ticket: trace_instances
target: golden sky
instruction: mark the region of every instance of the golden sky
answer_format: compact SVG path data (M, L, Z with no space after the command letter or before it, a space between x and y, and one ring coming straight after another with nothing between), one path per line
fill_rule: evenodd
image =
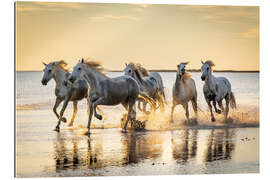
M80 58L91 58L102 62L104 67L111 70L123 70L126 62L139 62L149 69L176 69L176 65L184 61L190 61L189 68L200 68L202 59L212 59L216 65L215 69L250 70L259 70L259 7L245 6L205 6L183 5L157 5L135 4L109 4L87 3L21 2L16 2L16 67L18 71L43 69L42 61L47 62L63 59L69 63L69 67L74 66Z

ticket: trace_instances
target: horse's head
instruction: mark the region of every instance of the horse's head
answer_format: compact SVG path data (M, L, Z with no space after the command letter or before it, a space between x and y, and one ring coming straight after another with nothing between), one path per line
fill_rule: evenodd
M53 66L51 63L47 64L43 62L43 63L45 67L43 71L44 72L43 77L41 81L42 85L47 85L47 83L51 80L54 75L54 71Z
M201 61L202 63L201 72L202 70L201 80L203 81L208 80L209 76L210 76L212 71L212 66L213 68L214 64L212 61L207 61L205 62Z
M185 74L186 70L185 68L188 63L189 62L184 62L177 65L177 75L181 77Z
M75 80L79 79L83 79L84 74L83 70L85 67L84 59L82 59L82 60L78 62L76 66L75 65L71 74L68 78L68 80L72 82L72 84Z
M135 69L135 64L133 63L128 63L130 64L126 64L126 66L124 70L125 75L127 75L133 77L134 77Z

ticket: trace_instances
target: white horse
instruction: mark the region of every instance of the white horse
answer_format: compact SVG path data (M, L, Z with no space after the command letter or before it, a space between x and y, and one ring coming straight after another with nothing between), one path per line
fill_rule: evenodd
M215 64L211 61L209 60L205 62L201 61L203 65L202 65L201 69L202 71L201 80L205 82L203 87L203 91L205 99L208 105L211 115L211 119L214 123L215 119L215 118L213 114L212 109L211 101L213 101L213 105L215 109L216 113L220 114L222 109L223 113L224 112L225 119L226 121L228 115L229 109L229 103L231 107L232 108L236 108L236 104L234 95L232 91L231 90L231 85L228 79L224 77L216 77L212 75L212 68ZM225 112L222 102L224 98L226 102L226 107ZM217 109L216 105L216 101L221 109L221 110Z
M138 82L137 84L136 80L129 76L122 76L111 78L102 73L103 69L100 63L93 61L84 62L83 58L82 61L77 64L73 69L73 71L69 78L70 81L73 82L77 80L75 79L85 78L89 84L91 88L90 94L89 95L90 101L89 105L90 113L87 126L88 130L86 134L89 135L90 131L91 121L94 112L95 117L101 120L103 117L96 112L96 107L99 105L115 105L122 104L128 112L126 123L125 123L123 132L126 132L126 128L129 120L133 120L136 119L136 112L134 109L134 105L136 100L140 95L145 98L148 102L155 102L150 98L149 98L142 92L140 92ZM152 103L152 108L155 105Z
M45 65L43 77L41 81L42 84L45 85L52 79L54 79L56 84L55 89L56 101L53 110L58 120L58 123L55 129L58 133L60 129L59 126L61 122L61 121L66 122L66 118L62 116L64 115L64 113L69 101L72 101L74 110L73 113L71 120L68 126L73 126L73 124L75 117L77 113L77 103L78 101L83 99L84 98L88 99L88 86L85 80L81 80L79 79L75 82L72 85L71 83L67 81L67 79L70 74L66 68L67 64L65 61L61 60L62 61L57 61L49 63L50 64L42 63ZM60 116L57 112L57 108L60 104L63 100L64 101L63 106L60 112Z
M197 118L197 94L195 82L191 77L191 76L187 71L186 73L185 66L189 63L185 62L178 65L177 66L177 72L176 79L175 83L173 87L173 104L171 110L171 122L173 122L173 113L176 105L181 104L185 110L187 112L185 113L188 123L189 121L189 115L188 104L190 100L192 103L193 109L195 113L195 114Z

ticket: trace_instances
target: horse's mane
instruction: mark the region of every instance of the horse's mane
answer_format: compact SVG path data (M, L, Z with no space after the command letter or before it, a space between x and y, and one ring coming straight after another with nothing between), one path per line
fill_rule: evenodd
M183 83L184 82L189 79L190 79L192 75L188 72L185 72L181 79L182 79ZM190 63L188 62L182 62L181 64L182 64L186 65Z
M192 75L188 72L185 72L183 76L182 75L182 79L185 83L185 79L186 80L190 79Z
M86 61L82 62L86 65L87 65L87 67L91 68L97 71L102 74L104 74L104 68L103 68L101 63L97 61Z
M67 63L63 60L58 60L60 61L55 61L48 64L50 64L55 67L59 68L65 71L65 72L69 72L67 68Z
M207 64L208 64L208 66L212 67L216 65L212 62L214 61L208 60L204 63Z
M138 78L141 83L143 82L143 75L139 69L137 65L136 63L136 65L133 63L129 63L128 66L132 68L133 72L134 71Z
M149 72L143 67L142 66L140 63L137 63L136 66L139 71L140 71L143 76L149 76Z

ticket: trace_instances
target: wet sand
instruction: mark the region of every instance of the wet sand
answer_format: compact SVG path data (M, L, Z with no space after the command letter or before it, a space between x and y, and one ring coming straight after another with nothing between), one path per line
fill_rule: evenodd
M151 126L152 122L148 124L148 130L136 132L131 130L124 134L119 126L110 126L109 124L102 126L106 121L93 120L93 128L90 137L82 135L85 130L85 113L79 113L75 121L74 128L69 128L63 123L61 132L57 133L52 130L56 123L56 120L51 110L17 110L16 163L16 177L48 177L71 176L111 176L134 175L164 175L187 174L212 174L235 173L259 173L259 132L258 123L247 126L241 126L232 123L230 126L220 123L210 126L200 124L191 126L179 125L177 118L173 128L169 128L156 120L155 126ZM176 113L176 118L180 115Z

